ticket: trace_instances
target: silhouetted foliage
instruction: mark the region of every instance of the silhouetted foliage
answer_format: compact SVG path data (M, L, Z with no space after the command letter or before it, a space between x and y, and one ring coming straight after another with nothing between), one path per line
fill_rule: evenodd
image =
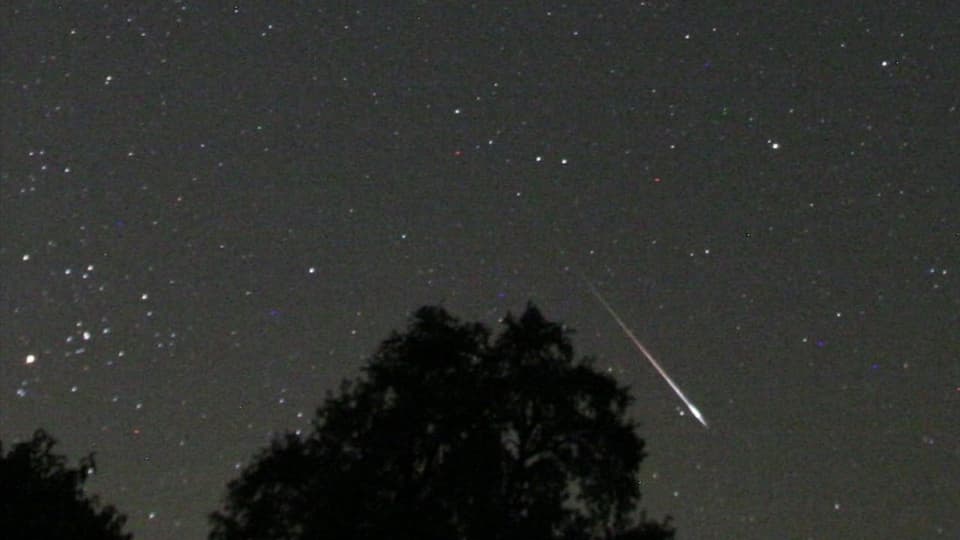
M0 536L6 540L129 540L133 535L121 532L126 519L111 506L100 507L97 497L85 495L83 488L84 483L95 467L93 454L81 459L76 469L67 467L65 457L51 452L57 441L41 430L37 430L31 440L15 444L5 456L0 442Z
M508 314L503 332L494 339L483 325L462 323L437 306L420 308L405 334L394 333L378 348L359 383L345 382L338 396L328 395L314 421L314 431L303 437L288 433L259 454L229 486L223 509L212 514L211 540L268 539L483 539L656 540L674 537L670 524L636 520L635 506L639 499L637 475L644 444L624 415L632 397L610 377L593 370L590 359L575 360L568 332L529 305L519 320Z

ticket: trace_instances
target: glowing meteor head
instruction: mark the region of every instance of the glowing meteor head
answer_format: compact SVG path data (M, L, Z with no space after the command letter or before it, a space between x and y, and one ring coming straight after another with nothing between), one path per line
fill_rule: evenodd
M709 428L709 425L705 418L696 406L695 407L692 403L688 403L688 407L693 415L705 428Z

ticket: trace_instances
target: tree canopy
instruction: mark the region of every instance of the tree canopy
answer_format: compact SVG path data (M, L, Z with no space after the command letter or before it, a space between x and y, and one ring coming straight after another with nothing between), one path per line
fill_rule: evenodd
M52 453L57 441L42 430L37 430L31 440L15 444L5 456L0 442L0 537L9 540L34 540L39 539L60 540L129 540L133 536L122 531L126 518L111 506L101 507L97 497L85 495L83 485L95 468L94 458L92 454L80 460L77 468L68 468L65 456Z
M229 485L222 509L212 514L211 540L268 539L544 539L586 540L616 538L623 540L670 539L674 533L668 522L639 521L636 506L640 497L637 476L645 445L625 413L633 398L612 378L593 369L591 358L575 358L567 329L546 319L530 304L519 318L507 314L502 332L496 337L482 324L460 322L438 306L418 309L405 333L393 333L376 351L358 382L345 382L337 395L330 393L317 411L312 432L301 436L289 433L273 441Z

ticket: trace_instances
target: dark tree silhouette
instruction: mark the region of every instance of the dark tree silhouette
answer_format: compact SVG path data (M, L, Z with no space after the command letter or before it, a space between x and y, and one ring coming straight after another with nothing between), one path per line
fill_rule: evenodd
M530 304L519 320L508 314L503 332L495 339L483 325L462 323L437 306L420 308L405 334L394 333L379 347L358 383L345 382L338 396L329 395L317 412L313 432L302 437L290 434L275 440L229 486L223 509L212 514L211 540L268 539L482 539L655 540L673 538L671 525L636 519L635 506L640 496L636 477L645 445L624 413L633 398L615 380L594 370L590 359L575 360L567 329L546 319Z
M0 537L9 540L68 540L129 540L133 536L122 531L126 518L111 506L101 507L97 497L85 495L83 485L95 466L93 454L81 459L76 469L67 468L65 457L51 452L57 441L42 430L37 430L31 440L16 444L5 456L0 442Z

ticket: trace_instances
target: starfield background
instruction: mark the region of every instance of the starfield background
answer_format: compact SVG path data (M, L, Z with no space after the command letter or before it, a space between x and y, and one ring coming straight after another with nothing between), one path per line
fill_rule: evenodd
M958 14L914 3L662 2L12 2L0 6L0 437L8 446L43 426L72 457L96 451L99 469L88 485L126 514L137 539L203 538L228 480L277 432L305 429L327 390L356 375L370 353L420 305L439 304L461 318L490 324L533 299L548 317L578 329L573 344L631 387L649 454L641 469L642 504L654 516L673 514L680 538L956 538L960 533L960 281L960 119ZM577 276L590 280L711 422L709 431L696 422Z

